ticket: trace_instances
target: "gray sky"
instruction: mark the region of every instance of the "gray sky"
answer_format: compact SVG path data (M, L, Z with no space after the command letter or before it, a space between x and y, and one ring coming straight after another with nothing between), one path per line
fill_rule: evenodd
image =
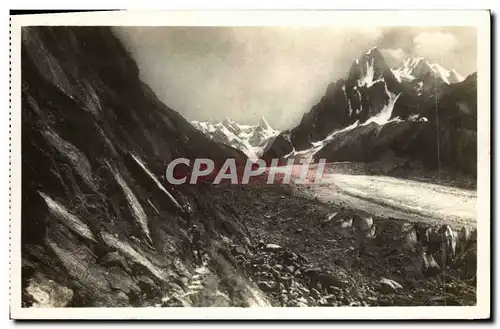
M149 84L166 104L179 112L188 120L219 121L227 117L240 123L256 124L263 115L274 128L285 129L295 126L303 115L322 97L329 83L345 76L354 59L376 44L388 58L388 64L394 63L410 55L423 57L450 69L454 67L463 77L476 71L476 32L474 28L426 27L374 27L362 29L331 27L116 27L115 31L135 57L140 69L142 80Z

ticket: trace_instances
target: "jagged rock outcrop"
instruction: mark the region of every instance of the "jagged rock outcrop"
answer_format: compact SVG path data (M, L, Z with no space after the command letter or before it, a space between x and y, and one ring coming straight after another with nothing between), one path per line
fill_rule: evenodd
M139 306L206 305L215 300L225 305L234 304L234 300L227 301L221 291L231 291L220 278L215 265L226 261L212 247L222 233L242 239L247 235L235 216L223 204L211 202L211 186L168 186L162 178L168 162L177 157L193 158L208 157L220 164L229 157L247 161L242 152L210 140L177 113L163 104L149 87L140 80L137 65L110 29L105 27L25 27L22 32L22 256L23 306ZM244 284L246 279L235 276L233 280L240 280L238 305L267 305L259 290ZM196 280L210 280L211 298L200 297L194 293ZM189 229L195 222L199 228L200 238L194 251ZM219 260L208 263L207 258Z

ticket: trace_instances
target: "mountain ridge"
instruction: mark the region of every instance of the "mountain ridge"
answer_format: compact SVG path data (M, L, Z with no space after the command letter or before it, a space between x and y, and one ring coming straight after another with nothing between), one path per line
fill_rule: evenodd
M436 64L432 65L422 58L407 59L400 70L390 68L378 48L374 47L354 60L346 77L329 84L323 98L304 114L299 124L291 129L284 131L264 151L263 158L297 156L306 156L312 160L317 159L319 155L325 157L330 161L348 161L352 151L352 160L363 161L374 161L388 151L395 152L397 156L424 162L427 167L436 168L442 165L455 167L475 176L475 164L477 105L476 94L477 82L474 73L463 79L453 70L447 70ZM393 129L395 133L384 134L384 141L376 147L372 145L383 129L386 133ZM350 140L357 141L353 144L346 144L345 140L332 137L339 132ZM365 150L367 157L354 156L361 149ZM367 126L372 127L370 135L365 135ZM466 150L467 156L461 155L460 147ZM336 157L341 147L343 156ZM454 79L462 80L456 83L449 83ZM382 129L388 123L392 124ZM402 135L405 130L407 135Z
M264 117L262 117L257 125L251 125L239 124L226 117L223 121L216 123L197 121L191 121L191 124L214 141L228 145L241 151L246 154L249 158L256 159L261 155L268 142L273 140L280 132L272 128Z

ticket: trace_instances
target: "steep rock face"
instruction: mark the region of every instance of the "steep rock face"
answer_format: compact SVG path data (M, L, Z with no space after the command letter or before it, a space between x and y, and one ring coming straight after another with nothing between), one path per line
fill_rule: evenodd
M374 47L355 60L346 79L341 79L329 85L324 96L309 112L305 113L299 125L290 130L290 138L286 139L278 137L274 143L268 146L263 155L264 159L278 156L285 157L290 149L295 151L312 150L303 154L314 153L313 159L326 158L327 161L374 161L388 152L393 152L398 156L420 161L429 167L448 166L472 175L476 174L476 161L477 83L476 73L464 79L452 70L446 70L436 64L430 64L422 59L408 59L399 70L389 68L380 52Z
M210 186L169 186L162 180L168 161L178 157L209 157L219 164L229 157L244 161L247 157L241 152L208 139L177 113L160 102L152 90L139 79L136 64L109 28L99 27L27 27L22 32L22 218L23 306L44 306L36 292L50 291L59 293L48 297L58 299L47 304L61 306L145 306L157 303L197 305L197 300L186 296L190 279L196 275L195 266L202 266L193 259L188 230L195 222L201 234L201 243L219 260L216 240L222 235L244 237L245 233L235 217L222 205L211 202ZM264 303L251 288L243 288L239 297L244 303ZM217 278L220 261L202 272ZM212 301L220 297L220 288L215 283Z
M290 133L291 132L287 131L282 132L268 143L266 148L264 149L264 153L267 155L268 159L279 158L283 156L284 154L288 154L292 152L293 148L292 144L290 140Z
M375 48L370 50L353 63L346 80L342 79L328 86L325 96L307 113L303 117L299 125L292 130L291 140L296 150L302 150L310 147L311 143L321 140L333 131L350 125L357 121L364 122L378 113L400 92L402 88L385 62L379 51Z

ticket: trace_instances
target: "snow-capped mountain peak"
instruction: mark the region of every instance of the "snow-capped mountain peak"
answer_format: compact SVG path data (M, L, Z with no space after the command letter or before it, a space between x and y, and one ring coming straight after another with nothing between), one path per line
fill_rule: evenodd
M435 78L439 78L447 84L462 82L465 78L459 74L453 69L449 70L436 63L430 63L422 57L409 57L398 67L392 69L393 74L399 82L404 81L412 81L416 79L419 80L423 79L425 75L430 74Z
M440 77L444 81L448 84L452 83L456 83L460 82L464 80L464 77L457 73L454 69L450 70L448 70L436 63L430 64L430 65L436 75Z
M370 87L378 82L384 81L388 72L390 73L389 69L379 49L375 46L364 53L359 58L354 61L351 67L348 78L350 82L355 84L359 87L364 86L369 88Z
M223 121L214 124L209 122L192 121L191 123L198 129L217 142L223 143L243 151L250 159L258 158L262 153L269 140L279 134L279 131L273 129L264 117L261 118L258 125L246 125L235 122L226 117Z
M241 133L242 129L242 127L241 127L235 122L226 117L223 121L219 123L219 124L223 126L227 129L232 133L236 135L238 135Z

